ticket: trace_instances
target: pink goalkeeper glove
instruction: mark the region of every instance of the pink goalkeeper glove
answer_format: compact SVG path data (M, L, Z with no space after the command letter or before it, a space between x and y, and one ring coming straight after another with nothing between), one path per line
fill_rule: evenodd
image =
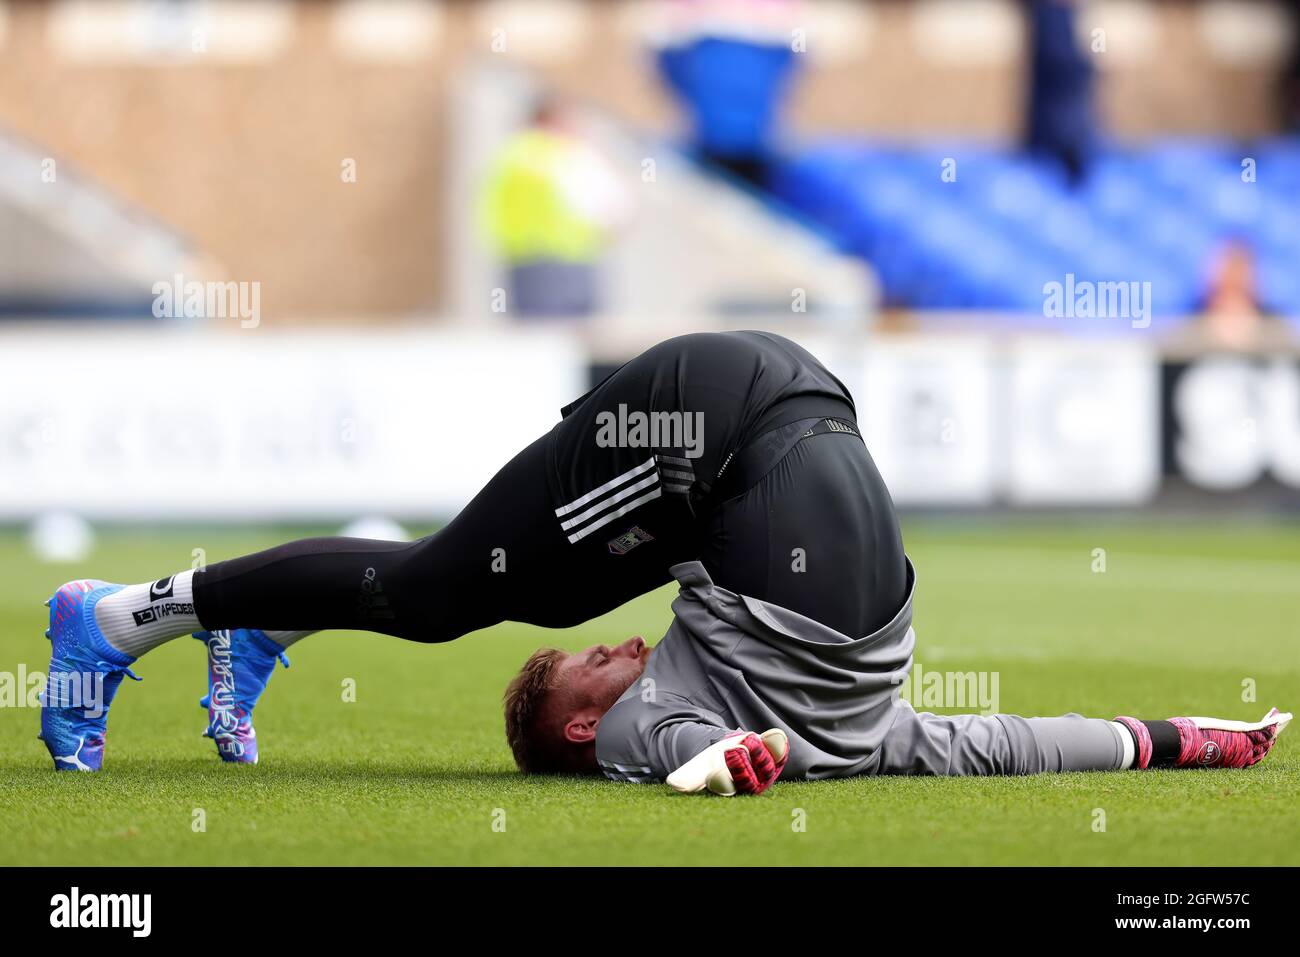
M668 776L667 784L681 793L695 793L706 790L724 796L761 793L773 784L781 774L789 755L789 743L786 735L781 729L771 729L760 735L747 731L733 732L698 754Z

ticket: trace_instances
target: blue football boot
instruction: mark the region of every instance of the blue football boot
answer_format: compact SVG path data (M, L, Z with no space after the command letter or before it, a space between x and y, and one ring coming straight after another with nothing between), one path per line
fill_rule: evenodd
M94 580L79 580L63 584L49 601L49 629L44 633L53 645L45 691L41 695L41 737L53 759L56 771L98 771L103 763L108 711L124 676L139 680L129 667L136 659L112 647L95 621L94 609L99 600L121 590L125 586Z
M208 652L209 692L199 703L208 710L209 723L204 735L213 738L222 761L236 763L257 764L258 748L252 713L271 676L278 659L287 669L289 661L283 649L258 629L231 629L195 633L193 637L204 642Z

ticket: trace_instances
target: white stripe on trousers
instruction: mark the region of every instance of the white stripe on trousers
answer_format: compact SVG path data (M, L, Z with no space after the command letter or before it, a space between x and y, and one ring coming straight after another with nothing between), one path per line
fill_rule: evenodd
M605 508L615 504L658 482L658 474L654 473L621 490L614 495L604 499L577 515L561 523L562 527L566 531L582 523Z
M641 464L594 489L565 506L555 509L556 517L562 517L578 508L599 497L614 487L654 467L655 459L651 457Z
M597 521L576 533L567 537L570 543L575 543L597 529L607 524L611 521L631 511L640 505L662 496L662 488L656 487L650 492L628 503L619 509L603 516Z

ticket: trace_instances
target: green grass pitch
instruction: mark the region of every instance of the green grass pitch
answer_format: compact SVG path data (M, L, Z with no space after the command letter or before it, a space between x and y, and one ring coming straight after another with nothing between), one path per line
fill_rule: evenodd
M97 775L55 774L37 737L38 711L17 705L0 708L0 864L1082 864L1300 864L1300 727L1291 729L1264 764L1245 772L1102 773L994 779L874 779L780 784L759 798L678 797L664 788L570 778L525 778L514 773L501 731L500 691L526 654L542 643L575 648L640 632L654 642L667 626L671 589L664 589L579 628L559 632L508 624L438 647L349 632L312 636L292 650L293 668L277 671L256 715L263 760L259 767L223 767L202 731L205 656L199 642L178 639L137 664L144 683L126 682L113 708L105 770ZM1076 519L909 521L906 542L918 568L917 659L926 670L998 672L1001 710L1030 715L1077 711L1095 716L1201 714L1254 720L1274 704L1293 711L1300 705L1300 536L1295 528ZM308 529L108 531L90 561L76 567L36 563L17 533L0 534L0 673L47 668L43 600L65 579L86 575L127 582L156 578L191 564L192 548L203 547L210 561L272 545ZM356 702L342 700L345 679L355 680ZM1094 549L1105 549L1105 572L1094 572ZM206 829L193 827L201 808Z

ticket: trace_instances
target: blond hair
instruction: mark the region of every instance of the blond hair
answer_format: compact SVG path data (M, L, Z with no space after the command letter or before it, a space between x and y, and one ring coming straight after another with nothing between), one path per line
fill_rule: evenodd
M556 729L552 726L554 720L547 707L555 689L555 673L559 665L567 656L567 652L554 648L542 648L533 653L507 687L503 698L506 736L519 770L526 773L541 773L567 770L567 756L561 750Z

